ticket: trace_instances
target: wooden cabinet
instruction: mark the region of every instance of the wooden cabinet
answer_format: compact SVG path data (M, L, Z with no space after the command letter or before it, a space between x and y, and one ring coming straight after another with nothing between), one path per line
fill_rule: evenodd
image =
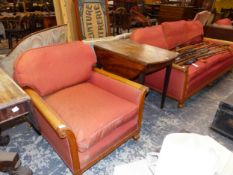
M3 71L0 67L0 124L1 128L6 128L6 125L12 121L12 122L15 120L20 118L25 115L30 113L31 111L31 105L29 96Z
M159 17L159 23L166 21L175 21L184 19L185 20L193 19L195 15L195 13L193 9L194 8L190 6L188 7L184 7L172 5L162 5L160 6Z

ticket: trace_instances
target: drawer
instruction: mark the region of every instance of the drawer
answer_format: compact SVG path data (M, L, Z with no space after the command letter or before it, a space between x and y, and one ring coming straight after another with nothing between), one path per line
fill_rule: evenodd
M26 100L25 102L19 103L5 108L0 110L0 124L4 123L15 118L19 117L28 113L29 113L29 110L28 103Z

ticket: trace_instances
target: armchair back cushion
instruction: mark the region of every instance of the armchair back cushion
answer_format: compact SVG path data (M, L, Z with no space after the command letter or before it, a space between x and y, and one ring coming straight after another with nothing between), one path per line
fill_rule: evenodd
M92 67L96 62L96 56L92 48L85 44L79 41L63 44L41 48L33 49L26 52L20 57L16 60L14 68L14 76L15 80L19 83L21 87L29 87L37 91L41 96L45 96L62 89L82 82L87 80L90 76L92 71ZM54 66L53 62L56 62L56 66ZM20 62L16 61L20 59Z

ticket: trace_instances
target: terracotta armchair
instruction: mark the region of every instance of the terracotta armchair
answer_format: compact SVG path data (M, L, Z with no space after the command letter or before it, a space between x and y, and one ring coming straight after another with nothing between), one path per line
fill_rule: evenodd
M21 55L16 61L14 69L14 78L18 83L30 96L34 105L36 118L38 123L38 128L41 133L48 141L74 174L80 174L126 141L131 138L138 139L141 125L144 100L145 95L147 91L146 87L93 67L96 62L96 57L93 49L89 46L79 41L70 43L34 49L28 51Z

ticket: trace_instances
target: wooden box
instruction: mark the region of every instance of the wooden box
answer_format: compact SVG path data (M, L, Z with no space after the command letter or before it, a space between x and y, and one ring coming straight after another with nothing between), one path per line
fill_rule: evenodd
M213 122L212 123L211 128L220 133L232 139L233 139L233 94L230 95L230 96L221 102L220 101L219 107L217 111Z

